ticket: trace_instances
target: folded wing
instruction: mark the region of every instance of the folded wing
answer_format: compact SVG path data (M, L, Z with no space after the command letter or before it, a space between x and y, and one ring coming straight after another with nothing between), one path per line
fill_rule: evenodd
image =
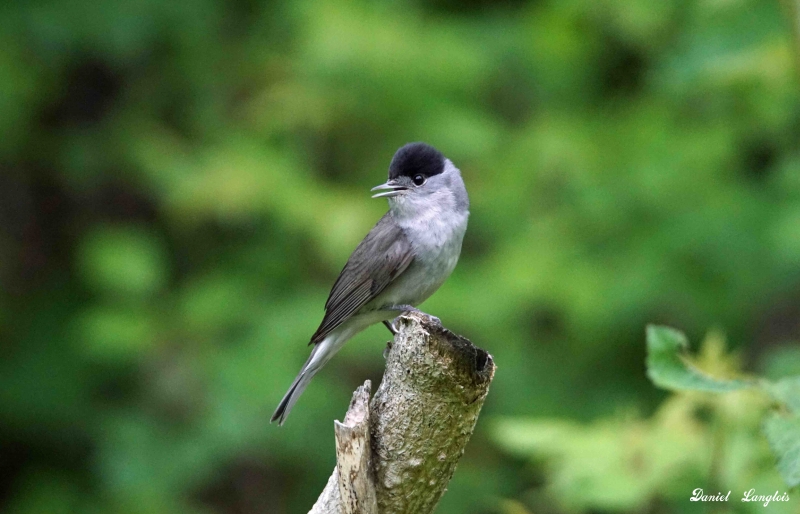
M414 258L411 245L401 228L391 221L391 213L386 213L354 251L334 284L325 306L326 313L319 327L311 339L310 344L316 344L322 341L325 337L378 295L394 280L406 270Z

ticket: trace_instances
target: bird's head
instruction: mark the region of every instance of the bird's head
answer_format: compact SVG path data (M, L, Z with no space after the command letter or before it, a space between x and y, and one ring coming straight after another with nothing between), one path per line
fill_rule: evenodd
M371 191L384 191L373 195L373 198L388 198L392 208L403 206L413 209L423 208L428 205L441 208L449 206L454 209L468 209L468 198L459 170L435 148L425 143L417 142L406 144L396 152L389 166L389 181L376 187Z

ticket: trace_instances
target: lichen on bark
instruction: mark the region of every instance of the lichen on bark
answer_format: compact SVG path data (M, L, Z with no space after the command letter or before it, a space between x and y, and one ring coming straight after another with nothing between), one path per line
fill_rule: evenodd
M422 313L407 313L398 320L400 331L386 351L386 370L381 383L370 403L368 411L371 459L367 470L373 483L380 514L427 514L433 511L444 493L475 426L495 370L491 355L441 326L438 320ZM338 471L335 471L311 513L317 514L346 513L339 492ZM367 509L361 514L372 514Z

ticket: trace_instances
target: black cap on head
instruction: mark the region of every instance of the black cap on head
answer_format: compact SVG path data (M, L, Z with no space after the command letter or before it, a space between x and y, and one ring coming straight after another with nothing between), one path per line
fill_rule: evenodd
M389 168L389 179L394 179L400 176L404 176L413 177L418 174L423 174L426 178L443 172L445 159L443 155L433 147L424 143L418 142L406 144L397 151L392 159Z

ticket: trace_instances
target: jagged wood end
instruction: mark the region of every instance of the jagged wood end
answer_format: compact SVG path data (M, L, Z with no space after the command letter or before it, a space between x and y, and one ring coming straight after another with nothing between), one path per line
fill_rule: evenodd
M410 313L397 320L400 330L388 353L384 377L371 403L371 434L379 511L384 514L413 512L421 514L432 513L445 491L474 428L494 374L496 367L490 354L443 327L436 319L421 313Z
M374 481L370 468L371 456L369 425L369 400L372 383L368 380L355 391L343 423L334 421L336 445L338 484L343 509L346 514L378 514Z
M496 368L491 355L443 327L436 318L416 312L403 315L399 321L400 331L386 351L386 370L375 396L369 401L369 381L355 392L344 423L335 423L337 446L337 466L310 514L407 514L427 514L432 513L442 496L473 431Z
M343 422L334 421L334 428L336 443L337 464L324 489L309 514L378 514L375 495L374 482L370 468L371 452L369 437L369 402L372 382L368 380L354 392Z

